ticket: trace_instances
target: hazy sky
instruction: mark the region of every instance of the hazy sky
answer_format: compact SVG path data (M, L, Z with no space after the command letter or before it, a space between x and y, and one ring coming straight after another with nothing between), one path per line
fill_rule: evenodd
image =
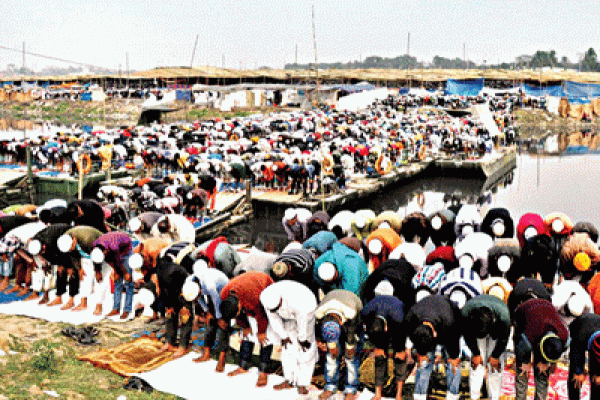
M221 66L224 54L226 68L253 68L264 65L279 68L295 60L295 48L298 44L298 63L314 62L312 33L311 6L315 9L318 62L357 60L371 55L396 56L406 53L408 32L410 32L410 55L429 62L434 55L462 58L465 42L467 58L476 62L512 61L520 54L532 54L537 50L556 50L558 57L567 56L573 62L591 46L600 51L600 1L296 1L250 1L68 0L0 0L0 45L21 50L25 41L27 51L105 67L124 70L128 52L130 69L141 70L160 66L189 66L196 35L200 35L193 65ZM22 54L0 49L0 70L10 63L22 66ZM32 56L26 56L26 66L38 69L48 65L68 65Z

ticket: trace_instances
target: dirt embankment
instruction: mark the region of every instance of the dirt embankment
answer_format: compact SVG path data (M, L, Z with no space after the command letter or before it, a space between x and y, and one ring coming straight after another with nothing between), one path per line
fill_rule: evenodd
M100 125L109 127L137 125L141 115L143 99L111 99L103 103L82 101L62 100L38 100L27 103L6 102L0 104L0 118L15 120L29 120L38 122L47 121L67 125L75 124L84 125ZM244 116L259 113L282 112L282 108L267 107L252 109L242 108L229 112L222 112L217 109L210 109L205 107L183 102L176 102L173 106L174 111L162 114L161 121L166 123L183 122L192 122L200 119L217 117L226 118Z

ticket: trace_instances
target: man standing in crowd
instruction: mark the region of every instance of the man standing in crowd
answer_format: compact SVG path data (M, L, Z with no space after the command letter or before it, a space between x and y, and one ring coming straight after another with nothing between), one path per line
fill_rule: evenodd
M464 320L464 326L469 328L463 330L463 337L472 354L469 379L470 395L471 400L479 400L481 393L481 389L485 375L486 365L488 369L487 393L490 400L499 400L500 396L504 363L503 355L509 339L511 323L508 307L503 301L494 296L484 294L467 301L461 310Z
M273 284L264 289L260 296L261 301L269 321L269 332L273 336L272 340L280 343L282 347L281 354L281 360L285 381L278 385L273 386L275 390L288 389L297 386L298 393L302 395L308 394L308 387L311 382L313 372L318 357L315 336L315 317L314 313L317 306L316 298L309 288L302 284L294 281L284 280Z

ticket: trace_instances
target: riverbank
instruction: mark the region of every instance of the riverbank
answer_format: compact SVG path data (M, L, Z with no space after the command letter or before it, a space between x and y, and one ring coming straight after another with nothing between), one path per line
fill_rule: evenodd
M39 100L28 103L9 102L1 103L0 108L0 118L10 121L29 121L33 123L41 123L45 121L67 125L77 124L82 125L98 125L107 127L130 126L137 125L142 111L142 99L111 99L104 103L81 101L69 101L64 100ZM226 118L243 117L257 113L264 114L281 111L281 108L271 107L264 107L251 109L247 108L241 108L234 111L226 112L188 103L175 103L174 111L162 114L162 123L172 123L184 121L193 121L208 118ZM5 122L4 126L0 121L0 129L24 129L9 122Z

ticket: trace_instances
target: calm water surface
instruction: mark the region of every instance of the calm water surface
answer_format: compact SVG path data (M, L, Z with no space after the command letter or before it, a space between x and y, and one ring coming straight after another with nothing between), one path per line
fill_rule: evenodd
M516 224L521 215L528 212L533 212L544 216L549 213L559 211L571 217L574 222L587 221L600 228L600 155L591 155L545 157L532 155L522 155L518 157L516 170L496 182L488 182L476 179L429 176L425 175L362 201L346 206L351 211L367 208L379 213L384 210L398 211L402 215L415 209L415 195L421 192L425 193L426 202L423 211L428 214L444 207L452 197L462 203L466 202L479 204L483 216L491 207L504 207L508 209ZM250 243L261 249L272 249L279 251L288 243L281 222L284 208L271 207L269 208L256 208L254 220L235 227L224 234L234 243Z

